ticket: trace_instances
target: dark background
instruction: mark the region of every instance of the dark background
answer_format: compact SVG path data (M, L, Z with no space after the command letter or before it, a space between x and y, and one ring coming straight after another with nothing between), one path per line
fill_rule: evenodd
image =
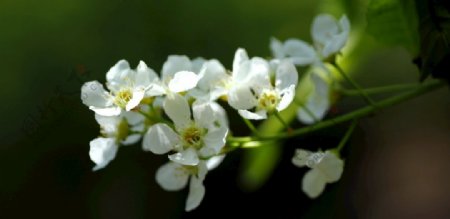
M344 66L364 87L417 81L418 73L407 52L401 48L388 48L379 44L364 32L364 12L365 0L282 1L206 1L156 1L131 0L65 1L1 0L0 5L0 52L1 76L0 85L1 103L0 168L0 218L179 218L222 217L307 218L450 218L450 100L447 88L382 111L362 120L344 153L346 167L342 179L337 183L328 185L324 193L316 200L310 200L301 191L301 179L306 170L297 168L290 163L294 150L299 147L311 149L336 147L345 130L346 124L285 142L281 152L282 157L268 181L258 189L246 186L242 174L246 157L256 149L238 150L228 155L223 164L209 173L205 181L206 195L198 210L188 213L183 212L187 192L165 192L155 183L154 176L156 169L167 160L164 156L157 156L142 151L139 145L121 148L114 160L102 171L92 172L93 164L88 157L89 141L98 135L98 126L91 111L80 102L80 90L82 83L91 80L104 81L106 71L120 59L127 59L133 67L141 59L158 72L169 54L185 54L192 58L199 56L218 59L230 70L235 49L245 47L250 56L270 57L269 40L272 35L284 40L292 36L310 41L309 29L312 19L320 12L328 12L337 16L348 13L354 32L348 46ZM334 109L330 116L341 114L364 104L359 98L344 98ZM230 123L242 133L247 130L234 120Z

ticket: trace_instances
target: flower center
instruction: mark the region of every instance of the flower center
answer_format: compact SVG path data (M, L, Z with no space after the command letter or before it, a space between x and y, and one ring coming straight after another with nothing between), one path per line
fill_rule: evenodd
M184 130L182 134L182 138L184 142L184 145L188 147L193 147L197 149L200 149L203 143L203 140L204 130L196 126L190 126Z
M118 106L122 108L125 108L127 104L132 98L133 94L131 90L132 89L126 88L119 90L118 94L117 92L114 99L114 103Z
M260 108L267 110L269 112L274 111L279 102L279 96L277 92L273 90L266 90L262 92L258 99L259 107Z

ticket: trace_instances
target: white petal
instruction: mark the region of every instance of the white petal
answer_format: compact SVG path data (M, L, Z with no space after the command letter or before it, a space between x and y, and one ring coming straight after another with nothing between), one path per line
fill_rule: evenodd
M199 100L195 101L192 107L195 123L204 128L207 128L213 124L215 120L215 117L214 112L211 106L209 101L197 101Z
M84 83L81 89L81 99L83 103L87 106L92 106L100 108L106 108L110 106L111 106L111 98L109 94L104 88L102 84L101 84L97 81L92 81Z
M194 166L198 164L199 163L199 159L196 150L192 148L189 148L185 150L168 156L170 160L183 165Z
M114 66L110 68L110 69L106 74L107 81L110 81L119 80L123 79L124 73L130 69L129 63L125 60L119 60Z
M146 151L150 151L156 154L163 154L168 152L174 148L179 142L179 137L170 127L165 124L160 123L154 125L150 127L146 133L143 138L143 149Z
M220 156L216 156L212 157L206 161L207 170L212 170L216 168L217 168L218 164L219 166L221 162L222 163L225 157L225 155L218 155Z
M208 98L212 101L214 101L218 99L223 96L224 96L228 93L228 89L225 87L220 87L218 86L216 87L211 90L210 90L209 94L210 98Z
M207 134L204 137L204 139L205 147L212 148L215 152L215 154L218 154L221 150L225 144L226 140L226 137L228 132L228 128L224 127L223 128L209 129Z
M135 87L140 86L146 87L151 84L150 83L155 81L159 81L159 79L155 71L147 66L144 61L140 61L138 67L137 65L136 74L134 85L137 86Z
M256 93L260 93L264 89L268 89L272 88L272 86L270 80L270 71L271 71L269 63L265 60L261 58L257 57L255 57L251 59L250 66L248 74L249 82L248 80L248 85L252 87L252 88Z
M247 61L243 61L234 71L234 68L232 73L231 80L231 84L240 84L247 83L249 79L249 75L251 63L250 60L245 60Z
M165 97L157 96L159 97L155 97L155 98L152 105L153 105L154 108L163 108L164 102L166 98Z
M143 122L132 126L130 129L131 131L143 133L146 128L144 123Z
M307 165L308 159L312 152L307 150L301 149L296 149L294 157L292 159L292 163L298 167L303 167Z
M313 113L310 112L304 108L300 107L297 111L297 116L298 120L304 124L311 125L309 124L314 124L316 122L320 120L318 119L316 119Z
M120 107L115 106L104 108L100 108L92 106L90 106L89 109L94 111L97 114L104 116L119 116L122 111Z
M238 85L232 87L228 94L228 101L229 105L236 109L240 109L245 110L250 109L256 106L257 102L256 98L255 97L248 86L242 85Z
M140 134L134 134L127 136L126 139L121 142L122 145L130 145L134 144L140 140L141 136Z
M200 72L200 71L205 63L208 61L206 60L205 59L201 57L196 57L198 58L193 59L191 63L192 69L191 67L191 71L195 72L196 73Z
M190 211L198 207L201 202L202 201L205 194L205 188L203 184L203 181L198 179L195 177L191 177L189 189L189 193L187 198L185 210Z
M146 92L146 95L151 96L149 97L155 96L159 96L165 94L166 94L166 90L163 84L162 84L158 81L151 83Z
M350 30L350 23L348 17L345 15L341 16L341 17L339 21L339 24L341 28L341 31L345 32L343 31L345 31L349 32Z
M93 169L93 171L95 171L103 168L111 161L115 158L118 148L118 146L113 138L96 138L90 142L90 150L89 152L90 158L96 165Z
M124 112L123 115L127 120L128 124L130 124L132 126L138 125L139 124L143 122L144 122L145 118L142 114L132 111L127 111L129 112Z
M277 39L273 37L272 37L270 41L270 48L275 59L281 59L285 57L286 56L284 51L283 44Z
M207 90L214 89L219 84L223 81L225 81L230 77L226 72L226 70L222 64L217 60L211 60L203 64L202 68L199 72L199 77L201 78L196 86L205 91Z
M213 156L217 155L217 154L213 148L206 147L202 147L198 152L199 157L207 158Z
M276 69L276 76L275 87L279 90L287 89L288 88L292 85L296 86L298 82L298 73L295 67L290 60L282 60L278 65Z
M212 109L214 113L214 117L218 122L221 128L222 127L228 127L229 122L228 121L227 113L223 107L217 103L215 102L210 102L211 109Z
M156 181L164 190L169 191L176 191L180 190L186 186L189 178L189 174L184 168L184 167L176 163L170 162L163 165L157 170L156 175Z
M337 34L338 34L339 30L338 25L336 19L332 16L328 14L320 14L315 17L311 29L312 36L315 43L319 43L323 45L325 45L327 41L329 41L331 37Z
M116 134L119 123L122 121L122 117L120 116L104 116L97 114L95 114L95 118L97 122L101 127L103 132L104 132L108 135L111 136Z
M201 181L203 181L205 179L207 172L208 174L208 169L205 161L201 160L197 166L197 175L194 176L196 177Z
M170 91L178 93L181 92L189 90L195 87L197 84L199 80L199 76L193 72L185 71L180 71L175 74L173 78L169 83L168 86L170 90Z
M347 41L350 30L350 24L346 15L342 16L338 23L332 16L328 15L321 15L316 18L315 23L316 28L314 29L315 35L315 39L314 37L315 42L318 46L321 51L322 58L327 58L327 57L340 51L343 47Z
M165 100L163 105L165 113L167 114L170 119L174 122L176 127L179 128L186 127L190 122L191 124L191 114L189 105L186 99L182 96L178 94L174 93L169 95L168 95Z
M335 35L329 40L328 40L323 49L321 54L323 58L327 58L327 57L340 51L344 46L348 38L348 32L342 32L342 33Z
M324 117L330 106L329 95L329 88L328 84L322 77L318 75L313 73L311 75L311 79L314 85L314 90L309 96L305 106L308 109L300 108L297 113L297 116L300 121L306 124L311 124L318 121L315 120L320 120Z
M267 112L265 110L261 110L254 113L247 110L238 110L238 112L243 118L251 120L259 120L266 119L267 117Z
M291 57L292 62L296 65L304 66L312 63L317 59L317 55L316 52L312 46L303 41L295 39L288 39L284 44L284 50L287 55Z
M282 96L280 101L276 107L278 111L281 111L285 109L290 105L294 98L295 94L295 85L289 85L291 86L281 91L280 94Z
M126 111L129 111L133 109L137 106L139 105L145 94L145 89L142 87L138 88L136 88L133 92L132 97L128 102L126 106Z
M325 187L326 183L326 181L325 177L321 172L316 170L317 169L310 169L304 176L302 182L302 190L311 198L315 198L319 196L323 191Z
M175 73L179 72L180 71L190 71L192 70L192 66L190 61L188 57L183 55L170 55L167 60L163 65L162 72L162 77L163 81L167 81L174 77Z
M189 97L193 97L194 99L199 100L206 101L210 100L210 96L208 91L205 91L198 88L194 88L190 90L189 90L186 96L190 96L187 98L189 99Z
M326 179L326 182L329 183L335 182L339 180L343 172L344 162L333 153L328 151L327 151L324 156L315 168L322 172Z
M242 48L238 48L235 54L233 62L233 67L232 71L233 73L233 77L235 77L234 73L235 74L238 72L240 72L241 64L249 60L249 58L246 51Z
M114 92L119 90L121 86L125 85L128 83L128 79L133 72L130 68L129 63L125 60L119 60L114 66L110 68L106 75L108 88Z

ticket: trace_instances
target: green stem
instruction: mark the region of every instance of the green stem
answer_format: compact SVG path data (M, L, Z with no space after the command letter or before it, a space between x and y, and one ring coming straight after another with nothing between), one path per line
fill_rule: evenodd
M242 117L243 120L247 126L251 131L253 134L258 136L258 132L256 128L249 120Z
M373 106L375 106L375 103L364 90L360 87L358 83L357 83L343 71L343 69L336 63L332 63L332 64L344 78L346 80L353 86L366 101L369 104Z
M339 144L336 149L337 152L340 152L344 146L345 146L353 132L358 122L359 121L355 119L352 123L348 130L346 132L344 136L341 140Z
M254 139L250 136L246 136L244 137L227 137L227 140L225 141L232 143L244 143L252 141Z
M333 126L340 123L346 122L351 120L358 119L371 114L380 109L389 107L394 105L400 103L442 87L446 84L442 81L434 81L427 84L422 85L418 88L408 92L401 94L379 101L375 104L376 106L371 105L361 108L340 116L330 119L322 121L310 126L297 129L287 133L280 133L274 136L246 137L234 137L231 141L238 141L242 142L260 140L260 141L271 140L283 139L302 135L306 134Z
M289 125L285 122L281 116L280 116L278 111L274 111L273 115L280 121L286 130L290 131L291 129Z
M422 85L420 84L415 83L413 84L400 84L378 87L363 89L364 92L368 94L373 94L386 93L400 91L408 90L419 87ZM348 89L338 89L338 90L341 94L349 96L353 96L360 95L360 91L356 90Z

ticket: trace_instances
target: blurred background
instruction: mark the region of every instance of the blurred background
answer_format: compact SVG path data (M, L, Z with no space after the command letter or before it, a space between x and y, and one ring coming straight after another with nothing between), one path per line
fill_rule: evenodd
M344 152L346 167L342 178L338 183L330 184L318 199L312 200L301 192L301 181L306 169L300 169L290 164L295 148L322 149L336 147L348 124L327 129L304 137L288 140L278 147L238 150L228 155L222 165L209 173L205 181L206 195L199 208L189 213L183 212L187 191L165 192L154 181L155 170L166 161L165 157L143 152L140 145L121 148L114 160L102 171L92 172L93 163L88 159L89 141L98 135L99 128L91 111L80 102L80 90L82 83L91 80L105 81L105 72L120 59L126 59L135 67L141 59L158 72L169 54L183 54L192 57L217 58L230 70L235 49L245 47L250 56L270 57L269 39L273 36L283 40L294 37L311 42L310 25L315 15L324 11L340 17L344 12L350 17L353 30L349 44L343 54L345 58L344 68L365 87L418 81L418 71L412 63L410 54L404 48L383 46L365 32L365 10L368 0L274 1L255 1L229 0L225 1L139 0L58 1L54 0L1 0L0 5L0 62L2 67L0 85L0 93L2 98L0 124L0 218L189 218L212 217L323 218L450 218L450 93L446 88L381 111L361 121ZM365 104L359 97L345 97L334 107L329 117L349 111ZM238 122L234 124L236 132L246 134L247 129ZM256 168L252 161L258 160Z

